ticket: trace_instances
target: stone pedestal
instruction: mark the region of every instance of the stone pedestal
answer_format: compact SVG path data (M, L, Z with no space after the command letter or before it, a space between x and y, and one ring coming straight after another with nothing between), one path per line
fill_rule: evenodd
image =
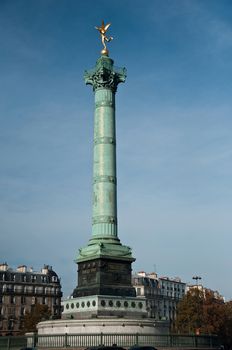
M142 319L147 318L146 302L145 298L133 298L120 296L100 295L93 295L89 296L67 299L62 302L63 310L62 315L62 319L80 319L84 320L92 318L105 317L129 317L140 318Z
M101 258L103 259L97 259L86 262L82 262L78 264L78 286L73 293L73 297L81 297L93 295L101 295L122 296L135 297L136 295L135 289L131 285L131 262L111 259Z

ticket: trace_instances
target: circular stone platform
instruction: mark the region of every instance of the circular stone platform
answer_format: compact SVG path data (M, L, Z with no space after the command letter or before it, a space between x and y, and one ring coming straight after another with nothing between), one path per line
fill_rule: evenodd
M109 318L103 317L105 318L76 320L66 320L46 321L42 322L37 325L38 333L38 341L37 345L38 349L54 349L54 347L69 347L70 349L85 348L92 346L99 346L99 344L106 346L111 346L115 344L126 347L137 344L138 338L146 343L152 340L154 335L168 334L169 329L168 322L162 321L156 321L152 319L144 319Z
M97 334L101 333L108 334L151 334L168 334L169 330L169 323L164 321L156 321L153 319L138 319L116 318L109 318L104 318L93 319L71 320L62 320L48 321L40 322L37 326L38 331L38 335L70 334Z

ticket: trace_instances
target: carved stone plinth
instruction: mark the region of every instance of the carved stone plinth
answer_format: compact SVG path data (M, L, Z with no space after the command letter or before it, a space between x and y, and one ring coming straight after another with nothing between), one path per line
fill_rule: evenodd
M80 297L92 295L107 295L135 297L136 295L135 289L131 286L131 262L129 261L118 260L102 259L97 259L85 262L78 263L78 285L73 293L73 297Z

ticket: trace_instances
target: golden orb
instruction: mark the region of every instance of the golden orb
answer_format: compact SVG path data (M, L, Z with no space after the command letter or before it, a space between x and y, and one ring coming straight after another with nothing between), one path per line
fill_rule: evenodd
M105 49L101 50L101 54L107 56L108 56L109 52L108 50L104 48Z

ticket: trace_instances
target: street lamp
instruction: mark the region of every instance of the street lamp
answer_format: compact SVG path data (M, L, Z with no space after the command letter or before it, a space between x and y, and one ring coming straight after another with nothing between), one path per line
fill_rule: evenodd
M200 335L200 303L199 288L198 289L199 285L199 280L203 279L201 277L196 275L196 276L191 277L193 278L191 279L196 280L197 290L198 291L197 298L198 299L197 302L197 324L196 335Z
M196 275L197 276L193 276L192 279L196 280L197 288L198 286L198 281L202 279L201 277Z

